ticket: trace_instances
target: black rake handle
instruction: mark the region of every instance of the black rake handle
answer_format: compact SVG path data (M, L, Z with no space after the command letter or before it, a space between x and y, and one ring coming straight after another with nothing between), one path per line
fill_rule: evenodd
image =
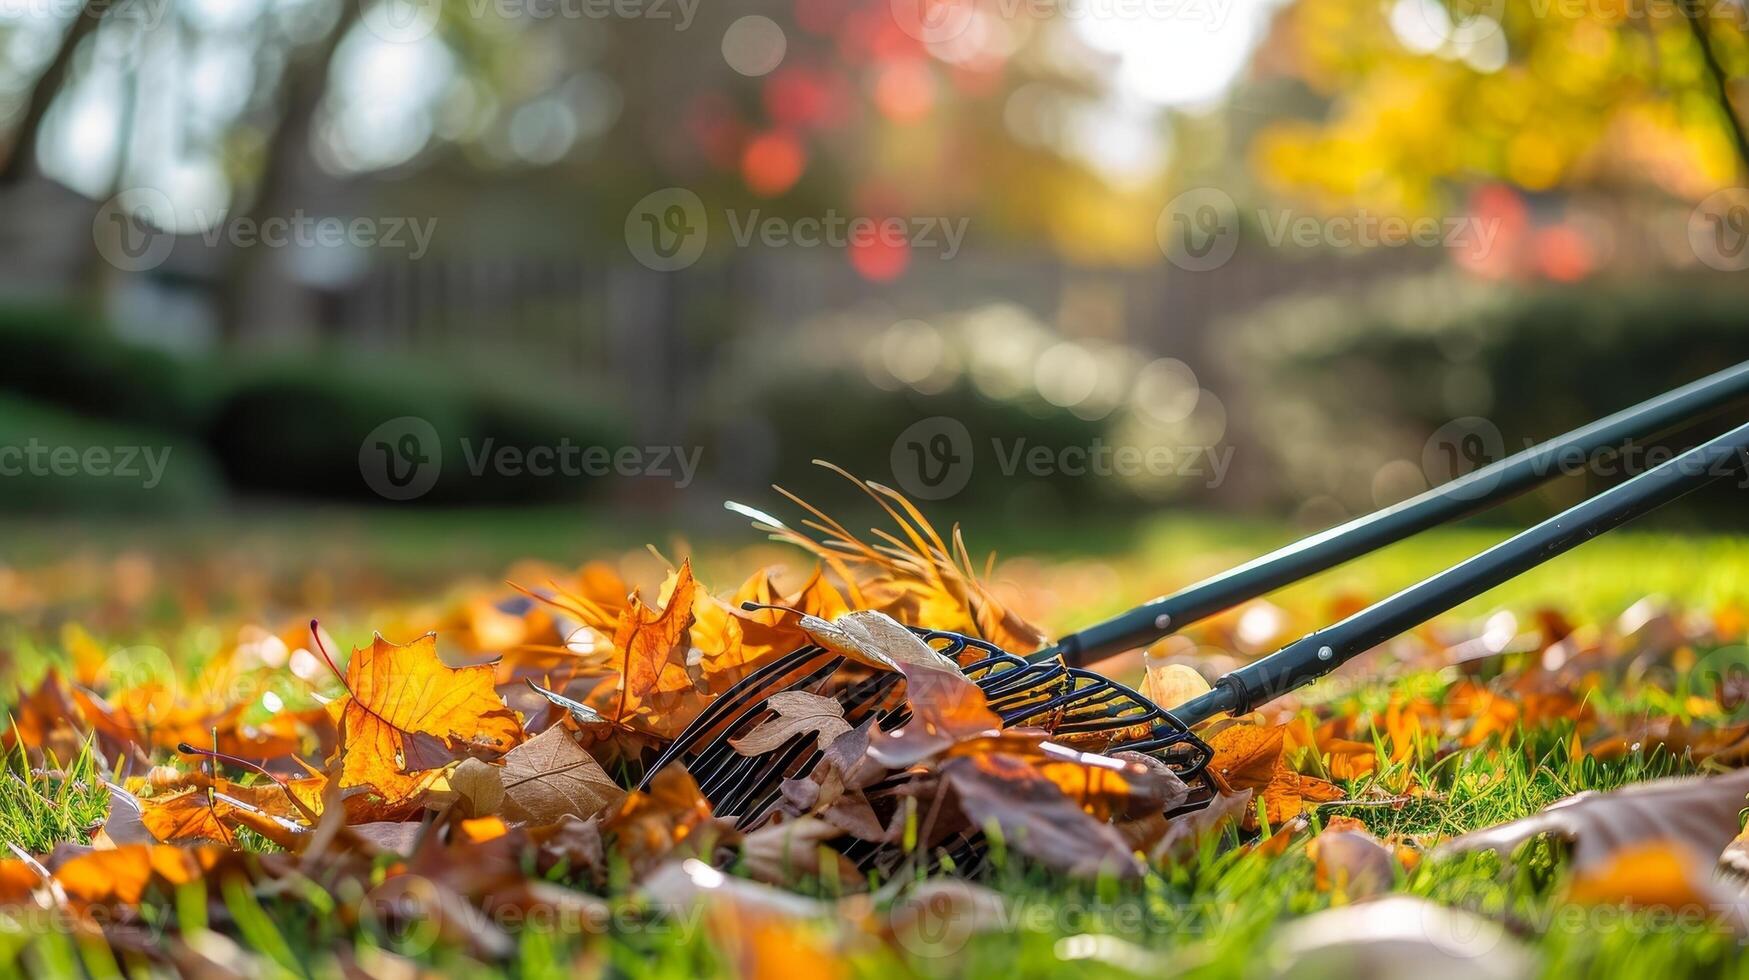
M1177 721L1190 726L1222 712L1242 713L1311 682L1358 655L1585 542L1721 478L1749 473L1749 427L1748 423L1594 497L1466 561L1429 578L1334 625L1316 631L1272 654L1221 677L1210 691L1172 710Z
M1485 509L1552 479L1568 464L1637 438L1646 438L1717 411L1749 395L1749 362L1745 362L1506 458L1405 501L1302 540L1216 576L1065 637L1031 659L1039 660L1059 656L1071 666L1083 666L1123 651L1145 646L1190 624L1428 529Z

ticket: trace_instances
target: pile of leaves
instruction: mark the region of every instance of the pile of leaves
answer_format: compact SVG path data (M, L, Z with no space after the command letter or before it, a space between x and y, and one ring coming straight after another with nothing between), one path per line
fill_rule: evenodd
M1448 672L1437 692L1393 684L1383 704L1337 690L1200 727L1214 759L1194 786L1160 760L1042 727L1006 727L960 664L904 627L921 623L1028 652L1046 636L996 597L957 532L945 539L898 493L864 484L895 526L866 542L811 507L803 533L766 518L762 527L818 557L818 567L788 594L768 568L721 595L704 588L682 559L653 597L641 596L604 565L455 602L431 631L397 644L379 636L341 661L319 623L252 630L190 677L67 629L65 662L18 696L3 741L15 782L101 788L106 814L76 836L35 850L12 840L0 868L0 914L29 924L47 917L124 958L204 975L251 974L251 919L290 902L343 922L369 921L422 951L438 944L487 961L513 956L519 924L562 917L592 933L700 922L737 973L778 974L801 950L831 964L874 950L909 949L945 921L977 929L1000 921L1001 896L964 881L992 850L1056 874L1118 885L1231 849L1311 860L1319 889L1346 902L1382 897L1427 859L1478 848L1505 852L1546 833L1574 842L1569 901L1691 908L1722 930L1744 929L1740 898L1713 870L1749 872L1737 816L1749 787L1749 724L1733 720L1746 691L1723 669L1705 691L1671 682L1697 673L1696 652L1742 642L1743 617L1637 609L1611 629L1576 629L1553 611L1462 639L1431 626L1375 654L1374 675ZM1666 781L1580 799L1502 827L1461 836L1369 833L1363 822L1327 810L1440 806L1442 762L1460 754L1524 752L1525 729L1553 730L1571 760L1655 753L1724 775ZM747 675L809 644L832 651L859 677L900 676L894 697L910 718L892 731L846 717L841 701L803 685L772 697L752 727L732 740L733 766L750 766L789 745L818 751L818 762L780 780L781 800L752 821L712 809L721 775L656 760ZM1173 656L1169 646L1148 659L1140 690L1166 708L1206 690L1222 658ZM1200 628L1201 649L1255 645L1258 604ZM1666 715L1620 710L1589 694L1605 687L1658 691L1675 703Z

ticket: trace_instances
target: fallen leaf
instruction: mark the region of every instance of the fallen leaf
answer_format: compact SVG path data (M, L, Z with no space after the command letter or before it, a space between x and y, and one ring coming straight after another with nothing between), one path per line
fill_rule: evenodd
M370 785L389 796L401 795L412 782L408 775L443 767L468 748L503 753L522 740L522 730L517 715L503 704L494 688L494 667L486 664L451 669L437 657L435 633L429 633L406 645L396 645L376 635L370 647L355 650L345 672L347 695L329 707L342 729L341 786Z
M1321 891L1338 891L1351 899L1366 898L1389 891L1395 879L1396 865L1392 849L1362 829L1326 829L1309 843L1308 852L1315 864L1315 886Z
M503 786L507 798L504 812L509 818L536 824L553 824L567 817L587 819L618 807L627 795L563 727L555 726L513 749L504 759Z
M1607 793L1585 792L1562 799L1534 815L1463 835L1439 846L1436 855L1495 849L1506 856L1523 843L1542 834L1552 834L1571 843L1574 872L1592 872L1615 854L1634 846L1665 839L1677 841L1699 853L1719 854L1738 832L1738 815L1749 792L1749 769L1712 777L1678 777L1645 782Z
M1284 743L1284 730L1280 727L1268 727L1236 723L1220 730L1207 740L1214 755L1209 764L1210 773L1219 778L1229 791L1263 788L1275 779Z
M1382 977L1413 977L1419 980L1523 980L1536 975L1537 959L1493 920L1407 896L1391 896L1378 900L1333 908L1295 920L1283 928L1268 951L1273 975L1312 978Z
M447 778L449 791L454 794L454 804L457 812L464 820L492 816L498 812L506 797L501 768L470 758L464 760Z
M844 831L818 818L804 817L800 819L766 826L748 835L742 842L742 856L748 875L753 879L776 885L788 884L802 878L814 879L825 878L847 885L859 886L865 880L856 865L823 842L844 836Z
M635 594L617 622L613 642L621 672L619 684L599 689L601 700L596 704L615 722L667 739L675 738L709 702L697 689L688 665L697 584L687 562L681 562L666 607L654 610Z
M765 707L776 713L742 738L729 740L731 744L740 755L753 756L777 749L797 735L812 732L818 746L824 752L838 736L850 731L852 726L844 720L842 704L836 699L800 691L784 691L767 698Z
M1053 868L1075 875L1092 876L1107 871L1130 877L1141 871L1128 843L1110 824L1095 820L1032 765L1015 756L989 753L949 759L941 767L942 778L954 789L963 812L975 827L998 829L1009 846Z
M1566 889L1565 898L1574 903L1705 910L1710 914L1732 905L1733 897L1713 881L1707 862L1686 845L1673 840L1651 840L1622 847L1584 870L1575 872Z
M1197 670L1183 663L1153 663L1150 659L1146 664L1144 677L1139 692L1159 707L1170 710L1194 698L1211 690L1210 684Z

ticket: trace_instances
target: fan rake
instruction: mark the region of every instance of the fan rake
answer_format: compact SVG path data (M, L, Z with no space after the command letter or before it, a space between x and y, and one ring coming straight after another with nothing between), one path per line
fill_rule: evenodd
M1734 429L1367 609L1220 678L1207 693L1168 711L1132 689L1086 667L1098 659L1152 642L1196 621L1419 532L1498 503L1553 477L1571 460L1689 423L1749 395L1748 362L1500 461L1410 500L1310 538L1069 636L1027 657L1008 652L985 640L953 632L911 627L923 642L952 660L977 685L1005 726L1042 727L1057 741L1147 754L1165 763L1192 789L1177 812L1207 804L1215 792L1207 770L1213 753L1191 727L1222 713L1242 713L1322 676L1353 657L1590 539L1718 478L1743 472L1749 449L1749 425ZM766 821L783 802L783 782L809 776L825 757L809 733L798 734L773 750L745 755L732 744L772 717L771 695L802 690L838 700L847 722L895 733L910 721L901 675L867 666L812 643L771 661L716 698L646 770L644 785L668 764L684 764L718 814L746 830Z

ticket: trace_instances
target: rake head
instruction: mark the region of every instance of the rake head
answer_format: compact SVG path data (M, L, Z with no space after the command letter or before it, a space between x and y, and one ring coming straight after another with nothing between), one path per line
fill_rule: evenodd
M749 830L767 819L781 800L784 780L807 777L824 757L812 733L802 733L770 751L746 757L730 745L775 715L768 703L773 694L800 691L837 699L852 727L868 722L887 732L903 726L910 718L897 673L874 671L817 645L808 645L769 663L724 692L680 734L647 771L652 774L677 761L693 775L718 816L735 820L736 827ZM1105 751L1141 750L1163 761L1194 790L1186 810L1206 803L1213 791L1204 771L1212 754L1209 748L1173 716L1133 690L1091 671L1068 667L1057 658L1033 661L1009 653L983 640L956 633L912 627L912 631L927 644L953 660L983 691L990 707L1008 727L1031 726L1046 729L1058 740L1101 743Z

